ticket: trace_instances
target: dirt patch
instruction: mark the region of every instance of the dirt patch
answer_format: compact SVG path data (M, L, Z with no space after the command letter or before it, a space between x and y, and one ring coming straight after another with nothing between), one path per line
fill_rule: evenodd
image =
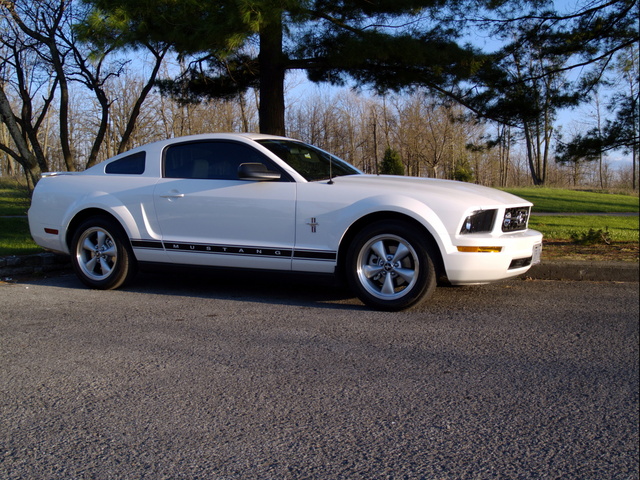
M592 261L639 262L640 247L638 243L630 242L613 242L609 244L582 245L566 240L545 239L543 242L543 249L542 260L571 260Z

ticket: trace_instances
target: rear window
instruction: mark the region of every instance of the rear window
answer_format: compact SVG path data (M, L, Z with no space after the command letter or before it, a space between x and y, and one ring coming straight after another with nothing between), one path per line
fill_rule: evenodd
M105 173L110 174L137 175L143 174L145 170L145 159L146 157L145 152L139 152L114 161L108 164L105 169Z

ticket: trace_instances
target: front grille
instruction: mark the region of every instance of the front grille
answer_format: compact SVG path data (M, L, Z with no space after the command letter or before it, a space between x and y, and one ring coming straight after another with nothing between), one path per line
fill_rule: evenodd
M525 230L527 227L530 211L530 207L518 207L514 208L510 208L506 209L502 224L502 232L510 232L514 231Z

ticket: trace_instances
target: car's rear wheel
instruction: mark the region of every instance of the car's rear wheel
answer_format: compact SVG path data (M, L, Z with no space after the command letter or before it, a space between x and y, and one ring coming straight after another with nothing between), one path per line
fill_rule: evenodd
M347 254L346 262L346 274L348 282L355 293L366 305L381 310L396 311L411 307L427 299L433 292L436 286L436 275L429 244L418 230L405 222L392 220L379 222L366 227L356 235Z
M109 218L103 217L96 217L83 222L76 230L72 240L72 263L75 271L80 280L89 287L99 289L116 289L132 278L135 273L136 267L135 259L127 237L119 224Z

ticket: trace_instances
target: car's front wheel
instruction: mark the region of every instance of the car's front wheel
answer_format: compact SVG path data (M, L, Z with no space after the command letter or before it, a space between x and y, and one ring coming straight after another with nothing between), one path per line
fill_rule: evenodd
M394 220L378 222L362 229L355 237L347 254L346 263L346 274L348 283L359 298L367 305L380 310L396 311L411 307L427 299L433 292L436 286L436 275L429 244L417 229L406 223Z
M126 235L118 223L106 217L96 217L83 222L76 230L72 240L72 263L75 271L80 280L89 287L99 289L116 289L132 278L135 273L135 259Z

